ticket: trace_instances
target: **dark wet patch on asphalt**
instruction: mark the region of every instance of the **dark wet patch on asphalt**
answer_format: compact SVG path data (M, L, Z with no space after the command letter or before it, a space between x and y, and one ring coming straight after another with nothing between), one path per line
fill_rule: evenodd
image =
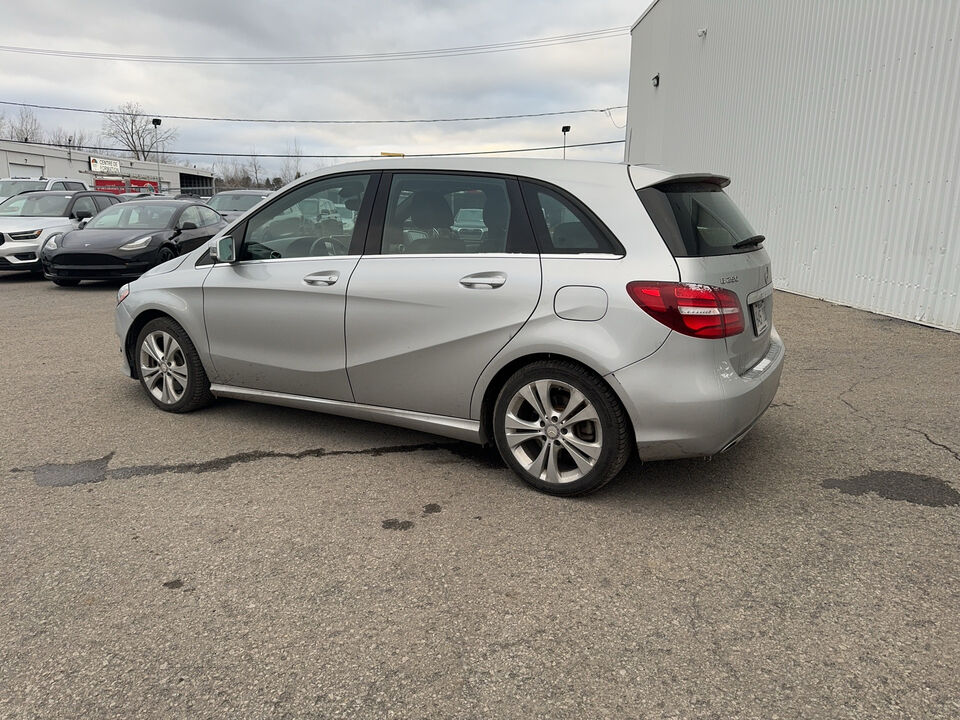
M178 578L173 580L163 583L163 587L170 589L179 589L183 587L183 581Z
M51 464L44 465L34 468L34 473L36 484L43 487L62 487L83 484L100 482L105 479L108 465L115 453L112 452L103 457L67 465ZM63 472L66 467L69 471Z
M442 509L440 505L436 503L429 503L424 506L423 511L424 515L431 514L439 513Z
M400 520L396 518L393 518L382 521L382 529L405 531L414 527L414 523L409 520Z
M874 470L862 475L845 478L824 480L821 485L827 489L835 489L850 495L863 495L867 493L874 493L884 499L908 502L929 507L943 507L960 505L960 493L940 478L898 471L878 471Z
M445 450L467 459L473 459L464 448L468 443L420 443L422 444L377 447L355 450L329 450L317 448L294 452L262 451L250 451L204 461L172 464L158 464L129 466L110 469L108 466L115 453L110 453L100 458L72 463L52 463L32 467L12 468L11 472L22 472L33 471L36 484L46 487L62 487L101 482L107 479L124 479L165 474L204 473L224 470L234 465L266 459L280 458L293 460L350 455L365 455L376 457L393 454L427 451Z

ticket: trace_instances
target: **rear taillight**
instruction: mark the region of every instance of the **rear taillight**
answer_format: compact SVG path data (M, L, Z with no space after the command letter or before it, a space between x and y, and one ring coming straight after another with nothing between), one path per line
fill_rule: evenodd
M744 319L738 298L731 290L700 284L634 281L627 284L627 292L637 305L658 321L676 331L694 337L716 339L738 334L744 330Z

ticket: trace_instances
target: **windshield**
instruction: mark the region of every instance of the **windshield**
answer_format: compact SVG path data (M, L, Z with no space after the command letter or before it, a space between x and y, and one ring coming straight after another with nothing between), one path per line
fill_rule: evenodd
M483 210L479 208L465 208L458 211L455 221L456 224L464 223L483 224Z
M103 211L87 224L86 228L105 229L162 229L168 226L177 208L169 205L162 205L152 202L148 205L117 204Z
M67 207L72 195L35 195L31 194L12 197L0 204L0 216L51 217L65 216Z
M0 197L8 197L16 195L21 192L28 190L40 190L44 189L46 184L44 181L26 180L5 180L0 182Z
M208 203L209 206L218 211L245 211L251 208L262 200L267 195L249 194L238 194L224 193L213 196Z

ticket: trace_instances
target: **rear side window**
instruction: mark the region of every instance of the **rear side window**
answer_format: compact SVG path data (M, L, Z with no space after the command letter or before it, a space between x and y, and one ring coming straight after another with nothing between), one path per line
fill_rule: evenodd
M65 182L66 189L70 190L74 190L81 191L85 190L86 188L83 184L76 182Z
M716 183L700 182L683 182L666 184L639 190L637 194L674 257L704 257L749 252L756 249L755 244L736 249L736 244L758 235L729 196Z
M623 254L622 248L609 236L579 203L555 190L526 181L523 185L524 196L542 253L547 254L571 254L588 253Z

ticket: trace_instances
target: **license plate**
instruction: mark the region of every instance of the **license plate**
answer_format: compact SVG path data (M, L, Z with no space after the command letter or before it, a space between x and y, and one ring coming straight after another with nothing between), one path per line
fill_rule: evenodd
M766 309L766 298L753 303L750 307L754 326L755 333L758 337L762 335L767 331L769 324Z

